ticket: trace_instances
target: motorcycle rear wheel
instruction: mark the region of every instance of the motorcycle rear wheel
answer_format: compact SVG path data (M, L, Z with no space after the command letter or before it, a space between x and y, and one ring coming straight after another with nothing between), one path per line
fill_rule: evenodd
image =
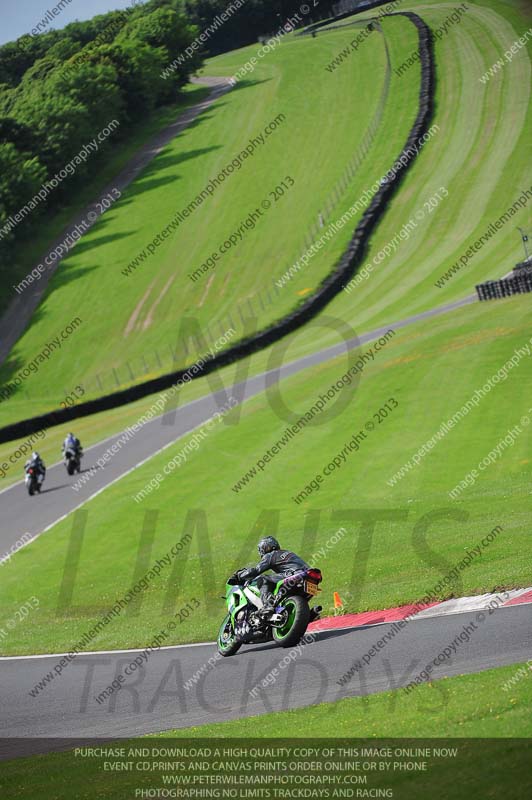
M232 628L230 615L228 613L223 621L218 634L217 643L217 647L219 654L223 657L228 657L233 655L241 648L241 642L238 642Z
M307 602L305 598L295 595L287 598L281 604L288 612L288 619L284 626L272 628L273 639L276 643L285 648L293 646L297 644L305 633L310 619L310 610Z

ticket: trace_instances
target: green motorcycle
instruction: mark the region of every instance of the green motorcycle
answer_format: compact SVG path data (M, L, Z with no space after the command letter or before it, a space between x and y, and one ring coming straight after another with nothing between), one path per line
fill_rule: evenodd
M308 602L321 591L318 585L323 579L320 569L309 568L285 577L278 581L273 591L274 609L267 619L263 618L257 613L263 606L256 580L246 581L241 578L240 571L235 572L227 581L225 598L228 608L228 612L220 628L217 641L218 651L222 657L233 656L243 644L255 644L273 641L282 647L290 647L298 643L305 633L309 623L319 618L322 606L310 607Z

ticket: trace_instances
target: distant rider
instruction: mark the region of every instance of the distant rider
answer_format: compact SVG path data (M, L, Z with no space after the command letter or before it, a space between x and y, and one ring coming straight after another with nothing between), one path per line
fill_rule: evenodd
M37 474L37 479L41 486L45 479L46 469L45 465L38 452L34 451L31 457L25 464L24 468L26 474L31 466L36 470Z
M274 610L274 600L272 592L278 581L290 575L305 569L309 569L309 565L302 559L291 551L281 549L278 541L272 536L266 536L259 541L258 550L261 560L256 567L247 568L239 571L240 580L249 581L260 575L256 583L260 590L263 606L259 611L260 615L266 617ZM270 575L263 574L268 570L274 570Z
M82 449L80 441L72 432L69 432L63 443L62 447L62 451L63 455L68 449L72 449L78 459L82 457Z

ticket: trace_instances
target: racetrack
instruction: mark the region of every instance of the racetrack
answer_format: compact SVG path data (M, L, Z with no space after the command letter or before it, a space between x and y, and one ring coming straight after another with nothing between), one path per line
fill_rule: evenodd
M28 693L60 659L60 655L2 658L2 707L0 757L49 751L73 746L72 738L125 737L262 714L266 712L337 700L346 697L370 694L405 686L467 626L477 625L470 640L459 645L454 656L432 670L432 678L475 672L527 660L532 647L532 604L499 608L489 615L470 611L414 620L343 687L336 683L357 657L361 658L391 627L388 623L351 629L324 631L279 670L280 663L290 651L267 645L246 646L233 658L221 659L188 691L183 685L216 653L213 643L161 648L123 684L121 690L99 704L95 697L129 666L137 652L118 651L80 655L34 698ZM265 689L261 688L251 696L250 692L275 667L279 676ZM435 682L433 707L441 709L445 701L445 689ZM408 702L416 701L415 688L408 693ZM362 737L369 732L358 729L352 733ZM24 740L15 737L44 737Z
M479 673L499 666L519 664L530 658L532 648L532 597L528 589L525 599L519 607L515 604L487 611L486 597L476 598L477 605L464 603L452 612L421 613L372 657L370 664L339 682L383 637L395 630L387 617L376 611L364 625L360 621L333 618L332 627L316 633L315 642L285 651L270 644L244 647L235 658L218 659L214 642L174 645L151 650L103 650L90 653L88 647L130 647L153 641L160 629L171 630L168 617L160 617L159 607L153 613L155 592L147 594L144 609L150 612L141 617L135 607L129 608L127 626L112 632L114 639L75 646L95 615L105 608L116 586L122 586L118 570L127 563L127 547L113 551L113 543L130 545L137 528L131 523L134 508L138 516L152 512L130 502L158 460L154 456L209 420L231 395L240 403L263 394L271 384L325 363L391 330L398 330L413 323L450 312L475 301L474 295L440 305L471 290L482 268L464 272L438 287L433 280L459 258L457 248L470 239L481 223L501 210L487 206L520 135L526 107L521 103L530 95L529 65L516 60L515 73L491 85L485 104L484 94L475 84L488 63L496 41L490 41L485 54L482 29L474 32L478 40L466 36L476 17L484 18L486 31L496 27L490 11L476 8L439 46L451 50L457 43L462 45L456 66L449 57L438 74L440 121L447 121L444 135L435 140L433 155L428 150L424 158L432 158L421 179L410 176L403 194L411 205L409 213L420 209L441 183L451 200L438 214L438 228L421 227L409 243L406 242L391 266L376 272L355 297L342 292L328 311L335 319L353 323L355 319L369 333L326 347L333 341L331 333L312 343L313 332L310 325L304 330L305 345L290 356L295 359L275 371L267 371L265 359L258 368L261 372L243 382L227 385L226 391L206 395L143 424L102 468L96 465L122 438L124 432L117 432L86 449L82 476L69 477L61 461L49 467L42 496L28 498L23 481L0 491L0 560L26 542L21 537L34 538L47 531L51 537L15 557L14 564L0 566L0 574L13 570L4 582L5 610L35 591L42 603L40 614L6 643L4 653L39 653L42 655L0 657L0 759L75 746L74 740L127 737L260 715L256 724L258 735L264 735L267 721L260 716L273 711L327 704L324 713L333 721L337 699L382 693L408 685L468 626L474 626L472 638L459 642L452 655L431 671L430 686L422 688L432 693L427 707L414 688L408 694L401 690L390 697L390 707L399 712L407 704L445 714L446 683L432 680L460 674ZM423 422L435 418L439 424L440 402L444 407L443 420L477 387L473 379L468 384L470 368L479 366L479 374L486 381L492 372L507 363L510 354L505 349L520 343L525 327L515 307L497 330L458 331L455 340L427 343L424 339L412 345L419 351L390 354L395 370L388 370L381 382L369 383L364 392L376 401L397 394L405 414L401 431L396 416L385 430L379 449L378 441L351 469L352 483L349 496L340 479L334 492L371 504L373 497L360 494L361 476L372 476L370 461L380 462L382 486L376 488L384 499L398 505L416 502L411 514L437 513L445 490L451 489L466 471L466 461L448 457L454 443L450 439L438 450L438 462L425 462L426 469L407 473L398 493L385 488L396 484L385 477L399 474L402 482L401 462L432 432L423 430ZM504 535L486 559L481 557L467 576L469 593L501 586L530 586L522 581L520 558L526 558L526 545L519 547L523 531L528 530L526 506L528 459L512 454L513 462L506 462L504 479L497 481L495 459L489 480L496 486L496 495L480 479L475 489L479 493L467 506L480 537L488 517L490 524L504 522ZM213 519L213 556L216 558L216 571L234 555L225 552L226 529L222 505L230 506L231 482L236 479L230 472L225 496L213 480L209 496L207 468L215 463L221 475L225 466L209 449L198 458L197 473L190 470L167 482L159 495L164 515L195 507L201 500ZM52 613L56 585L59 586L55 566L63 563L63 550L59 551L72 525L71 514L114 484L118 484L90 506L108 505L110 511L93 523L92 545L84 552L86 568L72 609L61 615ZM329 429L320 441L318 439L310 440L310 443L297 454L294 449L286 463L277 462L262 484L247 487L234 503L234 529L245 530L243 507L255 511L267 503L276 485L284 488L284 476L301 472L301 486L313 474L309 454L313 440L318 452L334 452L338 445ZM408 574L402 574L400 561L408 565L406 535L374 542L368 576L375 594L392 586L398 595L394 602L409 602L413 596ZM498 447L495 438L504 432L496 412L505 405L502 387L488 412L483 408L482 436L466 427L477 422L473 414L459 433L462 451L470 449L472 464L484 456L478 447ZM182 642L213 637L214 628L224 614L224 602L212 595L219 581L210 581L209 606L165 641ZM448 149L449 131L469 128L473 134L488 117L515 120L510 136L503 125L485 129L484 139L477 142L478 164L473 160L470 173L462 167L469 157L469 145ZM178 583L181 597L192 600L202 567L211 558L203 538L199 538L185 581ZM407 212L403 203L393 207L371 250L393 240ZM439 531L434 554L461 558L469 539ZM514 250L499 240L498 249L486 256L483 277L507 270ZM242 470L248 466L244 456L254 451L255 440L247 441L244 427L238 442L229 441L225 449L242 455ZM378 736L367 715L367 724L352 723L351 736ZM334 556L343 571L354 561L350 550L346 557L347 537ZM323 597L338 589L341 595L345 577L338 567L331 578ZM173 536L182 521L162 518L162 540ZM130 506L123 515L122 527L116 522L120 510L119 501L113 507L112 494L122 493ZM122 416L97 433L91 442L132 421ZM512 375L520 374L517 391L529 397L526 365ZM509 22L497 37L505 48L516 36ZM96 699L113 682L126 675L120 689L105 698ZM349 425L349 413L333 426L338 438ZM51 446L57 441L57 456L63 429L48 429ZM325 507L334 491L327 485L330 495L312 496L314 513L314 501ZM457 355L451 373L442 368L449 351ZM135 578L146 552L142 550L144 529L138 547ZM476 342L493 341L492 351L474 350ZM82 652L60 666L68 647ZM506 90L507 82L519 78L516 96ZM261 430L262 417L247 420L248 426ZM378 608L373 599L363 600L357 608ZM383 548L398 556L396 563L382 557ZM283 519L293 541L295 525L287 514L288 523ZM417 397L404 388L408 377L416 388ZM458 236L444 241L443 232L455 228ZM303 723L301 735L313 736L310 724ZM154 457L154 461L130 477L124 477ZM9 623L0 624L0 647ZM297 512L303 520L308 509L298 504ZM509 193L513 190L511 170L507 168ZM187 481L194 483L194 495L187 495ZM462 84L461 77L470 71L473 80ZM451 111L460 117L456 125L450 124ZM518 420L517 403L507 405ZM201 582L211 580L207 570L201 573ZM381 327L384 321L398 317L400 321ZM138 476L139 487L132 490L129 484ZM310 288L314 283L304 274L300 276ZM419 373L408 364L420 360ZM480 721L475 709L467 720ZM175 572L167 579L168 586L174 586ZM275 671L266 688L260 683ZM416 580L422 581L425 571L418 569ZM159 321L150 333L160 335ZM493 696L486 693L489 714ZM467 110L468 120L464 121L459 109ZM463 208L472 207L474 214L463 214ZM201 628L206 620L212 628L207 631ZM355 566L363 548L355 551ZM465 137L452 134L460 145ZM469 317L475 318L475 309L467 309ZM435 563L422 559L427 566L437 568ZM471 187L464 189L463 181L471 181ZM294 294L299 284L289 283ZM347 485L347 470L340 475ZM224 558L220 557L220 543L224 546ZM514 561L511 569L506 565L511 556ZM131 670L135 657L141 663ZM240 540L230 543L236 551ZM442 19L449 9L443 4ZM500 165L494 155L502 153ZM261 401L250 401L248 409ZM487 311L483 303L476 310ZM219 455L225 455L222 441ZM412 534L412 546L419 540ZM483 514L476 513L481 502ZM512 484L510 493L504 480ZM434 243L445 242L440 249Z
M69 478L62 462L48 468L43 491L39 497L29 498L23 481L0 492L0 507L2 523L0 530L0 562L19 541L21 536L28 533L34 537L46 531L57 522L158 452L207 420L222 406L225 400L223 393L205 396L169 413L167 422L171 415L172 424L164 424L164 417L157 417L143 426L141 431L114 455L107 465L99 470L77 492L71 488L78 478ZM476 295L470 295L463 299L413 316L296 360L279 368L279 379L285 378L309 367L333 359L341 353L377 338L390 328L397 330L420 320L446 313L476 300ZM230 393L241 402L262 392L276 377L270 372L265 372L234 386ZM121 437L120 432L87 450L82 463L84 472L89 470L98 460Z

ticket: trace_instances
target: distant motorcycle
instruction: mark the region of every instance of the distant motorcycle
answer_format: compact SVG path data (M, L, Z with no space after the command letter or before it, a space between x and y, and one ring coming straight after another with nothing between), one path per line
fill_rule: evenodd
M74 475L77 470L78 474L80 471L81 454L77 452L72 448L67 448L64 452L64 461L67 471L68 475Z
M252 644L273 641L282 647L290 647L298 643L305 633L309 623L319 618L321 606L309 608L309 601L320 591L318 584L323 580L320 569L309 568L279 580L273 591L274 603L274 610L268 619L263 619L257 612L262 606L260 591L256 584L256 579L248 582L241 579L239 570L227 580L226 597L228 612L219 630L217 644L220 655L226 657L234 655L244 643Z
M36 493L40 493L42 484L39 479L38 471L35 467L31 466L26 470L25 482L29 495L32 496Z

